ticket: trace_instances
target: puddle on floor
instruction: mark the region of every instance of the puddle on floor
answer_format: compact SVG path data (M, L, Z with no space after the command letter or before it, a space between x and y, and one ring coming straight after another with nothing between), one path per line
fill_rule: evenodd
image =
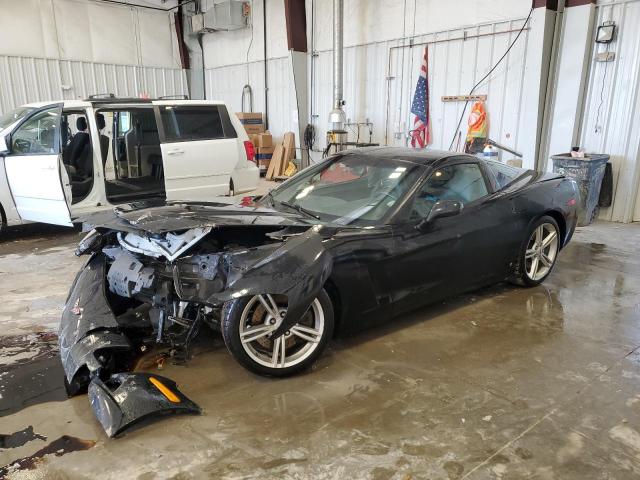
M46 446L29 456L16 460L11 463L0 468L0 479L4 478L11 473L22 470L32 470L36 468L40 460L46 455L52 454L56 456L61 456L76 451L88 450L93 447L96 443L95 441L76 438L71 436L64 435L53 441Z
M53 401L61 401L67 399L66 390L64 384L64 372L59 358L56 335L49 332L6 337L0 337L0 417L14 413L34 404Z

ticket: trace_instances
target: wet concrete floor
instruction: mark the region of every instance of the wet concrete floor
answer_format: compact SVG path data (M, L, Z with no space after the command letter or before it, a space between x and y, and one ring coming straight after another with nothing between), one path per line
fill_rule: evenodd
M58 227L23 226L0 242L0 475L11 479L180 478L460 479L519 478L562 479L623 479L640 477L640 226L600 223L578 230L572 243L561 254L557 267L543 286L527 290L500 284L390 321L388 326L335 342L310 372L289 379L271 380L251 375L234 362L217 335L209 333L200 340L196 357L186 366L167 365L159 373L175 380L183 392L203 407L203 416L175 416L134 429L119 439L106 439L84 395L65 399L54 334L69 284L84 260L72 256L79 232Z

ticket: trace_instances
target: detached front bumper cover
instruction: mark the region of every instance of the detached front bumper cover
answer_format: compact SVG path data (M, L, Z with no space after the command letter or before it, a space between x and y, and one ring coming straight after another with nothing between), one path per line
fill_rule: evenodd
M178 413L201 414L201 408L193 402L178 390L176 383L169 379L161 376L144 373L119 373L113 375L107 380L103 382L97 377L92 380L89 386L88 392L91 404L95 414L107 434L113 437L135 424L153 416Z

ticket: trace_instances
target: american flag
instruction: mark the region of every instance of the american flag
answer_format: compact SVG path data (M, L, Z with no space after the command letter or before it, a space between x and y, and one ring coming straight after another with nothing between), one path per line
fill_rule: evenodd
M411 111L415 116L414 125L412 133L411 142L412 147L417 148L422 148L431 143L429 108L429 102L428 67L428 47L425 47L423 59L412 104Z

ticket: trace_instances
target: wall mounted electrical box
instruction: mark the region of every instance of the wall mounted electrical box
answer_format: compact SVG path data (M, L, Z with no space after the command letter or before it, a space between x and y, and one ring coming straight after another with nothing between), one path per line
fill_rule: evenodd
M194 33L208 33L218 31L228 31L246 28L249 26L249 19L251 7L250 2L234 0L224 0L220 1L216 0L205 12L197 14L191 17L192 29Z

